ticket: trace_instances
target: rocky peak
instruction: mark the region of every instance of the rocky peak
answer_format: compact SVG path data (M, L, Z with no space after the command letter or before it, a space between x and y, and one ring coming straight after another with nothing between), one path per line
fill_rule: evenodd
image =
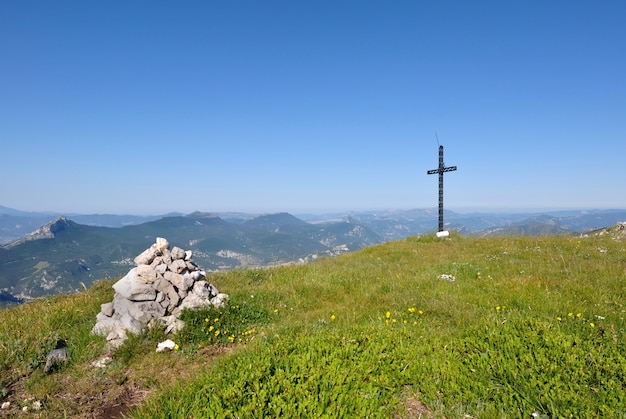
M54 238L56 233L66 229L70 226L72 222L68 220L65 216L59 216L47 224L37 229L28 235L22 238L5 245L7 249L18 245L28 241L44 239L49 239Z

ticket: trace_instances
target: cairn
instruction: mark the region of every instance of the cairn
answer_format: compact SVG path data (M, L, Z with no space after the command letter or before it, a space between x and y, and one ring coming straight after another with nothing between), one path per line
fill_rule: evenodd
M166 333L174 333L183 327L184 323L178 317L184 308L193 309L211 306L219 308L223 306L228 299L228 295L220 293L213 285L206 281L206 274L191 260L193 252L174 247L169 251L169 242L163 238L157 238L156 242L134 259L136 265L121 279L113 285L115 294L112 302L101 305L101 311L96 318L96 323L92 330L93 334L106 336L110 349L118 348L127 337L127 332L138 334L147 327L160 326L165 328Z

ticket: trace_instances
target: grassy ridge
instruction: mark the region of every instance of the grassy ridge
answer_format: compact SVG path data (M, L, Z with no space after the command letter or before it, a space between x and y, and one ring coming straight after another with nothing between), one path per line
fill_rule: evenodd
M218 362L197 380L168 391L149 402L135 414L139 417L176 417L187 414L196 417L333 416L369 414L371 418L406 414L411 400L423 402L422 410L436 416L528 417L534 411L557 417L581 417L624 414L626 363L624 356L624 270L626 257L622 243L606 238L567 238L563 237L435 240L425 237L376 246L354 254L305 266L264 271L238 272L220 276L218 281L239 299L254 298L276 317L250 348ZM441 280L440 274L454 275L455 281Z
M187 328L175 339L181 348L172 354L153 354L158 333L139 336L121 350L114 365L99 374L121 386L130 378L154 394L133 413L133 417L311 417L324 416L415 417L421 415L456 417L527 417L534 411L554 417L623 416L626 412L626 356L623 283L626 278L625 244L608 236L587 238L553 237L464 238L436 239L432 237L410 238L306 265L260 270L243 270L213 275L211 282L231 296L231 305L220 312L187 313ZM51 401L50 386L35 364L41 361L41 348L58 336L58 321L48 323L47 339L16 337L10 330L19 325L27 307L0 311L0 365L5 389L20 376L29 376L32 395ZM101 343L84 334L92 326L100 303L111 299L106 288L89 290L88 297L64 297L49 307L81 305L81 311L64 324L81 330L74 339L74 353L78 355L60 374L74 375L96 356ZM168 365L173 376L181 363L195 366L196 373L172 386L157 379L164 373L147 364ZM195 362L208 348L232 348L208 362ZM48 317L64 318L60 307ZM47 414L55 418L52 402L47 403ZM12 358L21 351L25 353L16 366ZM454 276L454 281L439 278L443 274ZM73 298L89 298L78 304Z

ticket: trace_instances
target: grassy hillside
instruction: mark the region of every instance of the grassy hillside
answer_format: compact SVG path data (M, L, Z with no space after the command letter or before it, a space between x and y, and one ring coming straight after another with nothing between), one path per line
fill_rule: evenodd
M89 335L101 303L111 300L110 282L100 283L83 294L46 299L0 312L0 401L12 401L8 413L41 400L40 417L113 417L121 412L136 418L209 417L528 417L534 412L551 417L623 417L626 413L626 386L625 299L626 259L625 242L608 235L584 238L556 237L448 238L420 237L374 246L361 251L305 265L261 270L239 270L210 277L219 290L231 294L230 305L219 311L186 313L187 328L174 338L179 348L171 353L155 353L156 343L164 338L158 330L134 337L114 355L105 369L92 368L91 363L104 355L104 341ZM71 357L69 364L48 376L41 371L45 355L59 337L67 339Z

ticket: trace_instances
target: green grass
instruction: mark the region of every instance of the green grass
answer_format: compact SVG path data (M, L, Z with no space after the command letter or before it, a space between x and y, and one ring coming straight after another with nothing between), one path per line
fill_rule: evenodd
M626 253L624 243L608 237L542 237L466 238L453 235L450 239L410 238L306 265L257 270L240 270L212 275L210 280L232 299L224 309L184 313L187 326L174 340L180 345L176 352L155 354L154 347L163 336L154 331L134 338L115 356L114 366L99 373L121 387L130 379L153 394L131 413L136 418L211 417L412 417L529 417L533 411L554 417L623 417L626 413L626 379L625 306ZM61 335L60 330L76 329L72 350L78 357L57 374L72 375L84 370L84 365L97 356L102 343L88 334L100 305L111 296L96 286L83 296L59 297L58 301L37 302L33 307L50 306L42 337L11 335L11 328L24 327L34 311L25 306L0 312L0 371L5 388L27 376L32 396L50 400L53 387L40 372L43 349ZM162 380L163 364L171 368L169 378L183 365L195 368L176 381ZM454 282L441 279L442 273L455 276ZM53 418L55 413L48 402L46 414Z

